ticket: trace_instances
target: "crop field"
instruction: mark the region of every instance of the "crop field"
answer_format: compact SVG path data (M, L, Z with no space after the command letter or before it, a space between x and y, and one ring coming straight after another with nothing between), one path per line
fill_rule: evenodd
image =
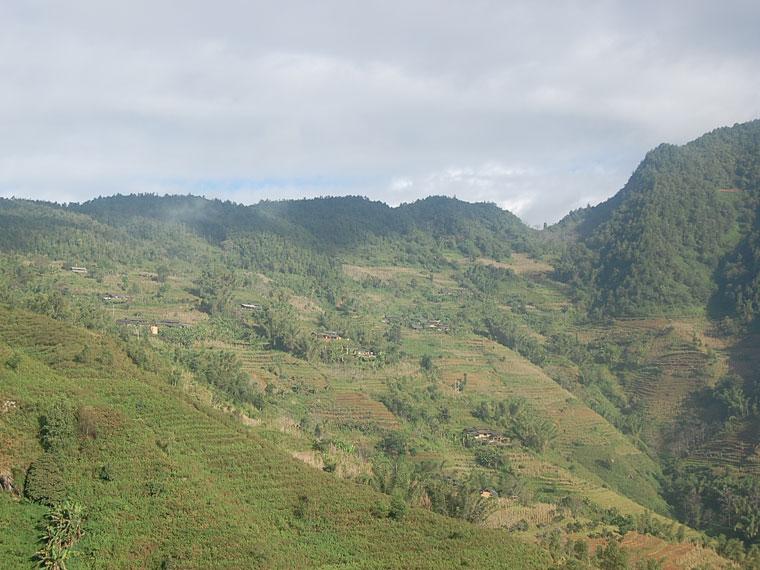
M633 562L650 559L663 562L663 570L691 570L705 567L717 570L732 568L737 568L737 566L718 556L711 550L696 544L687 542L678 544L673 544L658 538L633 532L629 532L622 540L621 545L628 551ZM591 550L602 544L602 540L591 540Z
M232 417L186 398L159 378L134 368L117 353L114 360L128 372L132 380L111 380L96 369L81 367L75 373L89 381L73 384L67 375L75 368L63 365L54 370L34 358L23 358L16 372L0 370L1 399L18 402L18 410L3 415L0 438L12 437L20 443L13 448L12 464L23 468L42 453L36 440L37 414L54 393L60 399L100 411L92 415L97 426L97 436L82 441L75 457L67 466L67 487L89 512L86 535L80 543L77 564L114 567L157 567L170 561L184 568L239 568L253 560L266 569L320 565L433 567L451 559L466 559L484 567L492 565L495 551L528 567L545 567L539 552L510 540L494 531L471 534L466 525L414 509L404 523L373 517L368 511L374 502L387 500L366 488L343 482L287 456ZM5 311L0 338L15 350L29 351L39 343L41 330L52 331L58 342L55 358L78 353L78 334L63 325L46 322L47 328L29 326L23 336L16 333L42 318ZM14 544L5 549L7 568L23 566L33 552L41 507L29 507L5 496L0 497L0 529L14 521ZM459 528L467 540L444 538ZM96 477L99 464L108 470L108 480ZM419 558L420 544L431 544L424 559ZM382 546L391 540L396 547L391 553Z
M384 430L391 430L399 427L399 423L394 415L379 402L372 400L362 392L336 392L333 401L325 405L315 408L314 412L316 417L324 421L332 422L339 425L344 424L360 424L377 427Z
M510 259L504 262L498 262L494 260L486 258L478 258L476 261L485 265L490 265L502 268L510 269L518 275L524 276L536 276L545 275L551 273L554 269L549 263L539 260L534 259L523 253L516 252L511 255Z

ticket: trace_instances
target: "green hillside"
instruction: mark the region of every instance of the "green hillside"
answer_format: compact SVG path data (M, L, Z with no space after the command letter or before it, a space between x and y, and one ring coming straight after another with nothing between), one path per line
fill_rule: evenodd
M496 531L480 529L418 509L410 509L401 520L372 513L387 509L388 499L370 489L346 483L299 463L236 420L185 396L160 375L139 370L115 342L26 312L1 310L0 349L4 362L13 354L21 357L12 370L6 366L0 373L3 402L14 401L13 410L2 415L0 467L16 475L16 485L30 492L23 473L30 464L48 469L41 493L66 495L83 504L87 515L87 531L78 546L72 567L284 568L305 567L379 568L384 567L427 568L446 566L545 568L548 563L541 552ZM45 508L16 500L6 494L0 497L3 568L27 568L37 546L39 524ZM44 450L38 439L40 417L49 416L57 405L70 412L72 426L61 449ZM79 363L77 358L84 346L98 346L93 362Z
M715 309L739 314L746 319L754 314L752 295L746 292L746 284L756 277L750 266L748 276L729 260L746 259L752 249L747 237L756 223L760 185L760 120L749 123L715 130L684 146L661 145L648 154L619 193L605 203L569 216L554 231L574 234L578 241L568 251L557 269L561 278L574 284L578 296L595 312L624 316L701 311L712 300L716 302Z
M85 512L84 533L70 549L69 567L409 567L607 568L621 543L633 558L656 568L659 552L675 567L693 568L700 558L718 569L731 565L720 553L747 560L758 555L753 538L729 525L710 525L684 511L680 466L667 459L676 441L665 432L687 422L691 395L713 387L729 365L681 331L661 332L667 326L590 320L586 305L575 302L590 290L582 281L561 282L569 257L557 262L558 245L495 206L435 197L394 208L357 197L258 203L253 207L189 196L114 196L66 206L19 200L0 200L0 424L3 527L24 523L0 539L0 549L17 567L30 567L44 540L43 521ZM747 291L744 257L733 262L733 290ZM576 225L564 223L566 234L586 235L590 217ZM680 460L697 460L691 449Z

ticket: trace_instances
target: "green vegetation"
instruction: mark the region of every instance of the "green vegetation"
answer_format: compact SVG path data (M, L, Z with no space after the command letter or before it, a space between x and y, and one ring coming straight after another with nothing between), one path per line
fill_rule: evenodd
M648 154L621 192L603 204L571 216L559 225L580 236L580 242L568 248L557 268L558 276L574 285L577 297L596 313L631 316L700 310L722 290L724 305L715 309L731 311L745 319L754 317L753 294L748 287L757 277L754 253L756 249L756 218L760 185L760 120L714 131L682 147L662 145Z
M495 206L435 197L394 208L354 196L244 206L192 197L118 196L65 206L19 200L0 200L0 530L15 525L0 551L10 567L156 567L392 567L659 568L654 552L697 557L724 568L727 557L758 568L757 461L759 395L752 324L757 312L757 123L717 131L682 148L662 147L650 153L621 193L604 205L573 214L555 228L537 233Z

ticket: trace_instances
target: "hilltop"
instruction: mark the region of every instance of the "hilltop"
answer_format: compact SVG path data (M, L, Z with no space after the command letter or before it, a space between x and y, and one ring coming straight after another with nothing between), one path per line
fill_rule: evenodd
M570 248L558 268L563 279L574 284L578 298L598 313L620 316L639 316L645 314L680 314L703 310L710 304L712 312L734 316L745 322L753 321L757 311L756 289L751 285L758 279L756 253L760 183L760 124L759 120L713 131L681 147L663 144L648 153L623 189L607 201L597 206L573 213L560 222L553 231L575 237L576 245Z

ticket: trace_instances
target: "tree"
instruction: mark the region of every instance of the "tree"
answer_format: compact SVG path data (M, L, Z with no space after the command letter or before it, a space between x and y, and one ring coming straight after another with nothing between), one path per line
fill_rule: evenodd
M214 314L225 311L230 301L234 289L236 285L236 280L234 271L226 267L217 264L203 269L200 276L196 282L197 295L200 299L200 309L210 314Z
M627 552L623 550L618 542L611 538L607 543L606 547L602 546L597 549L595 557L596 562L600 570L628 570L628 556Z
M404 456L409 452L409 446L406 437L399 432L393 431L388 433L378 442L377 447L380 450L391 456L396 457Z
M156 268L157 278L158 282L162 283L166 283L168 279L169 275L169 267L165 264L161 264Z

